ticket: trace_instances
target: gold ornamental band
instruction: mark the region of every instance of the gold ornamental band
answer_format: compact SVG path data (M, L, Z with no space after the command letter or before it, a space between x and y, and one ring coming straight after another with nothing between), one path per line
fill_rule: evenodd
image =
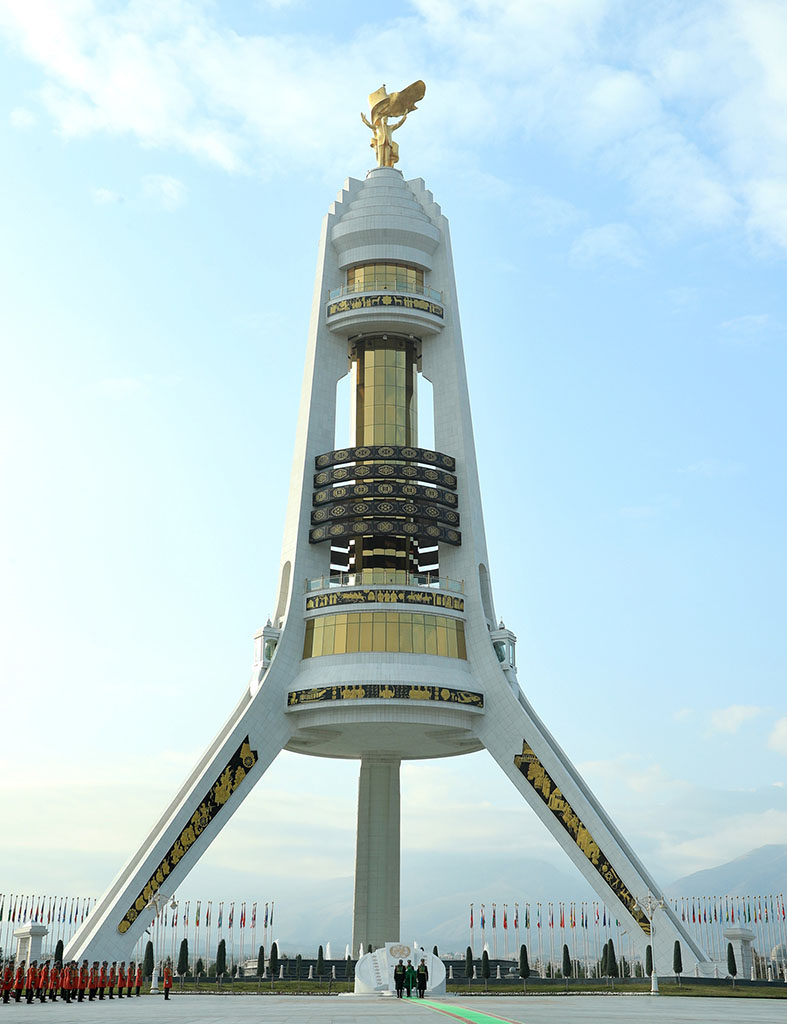
M618 899L637 922L645 934L650 935L651 926L649 920L637 905L633 896L578 816L547 772L530 746L523 740L522 753L514 756L514 764L539 796Z
M343 590L339 592L310 596L306 598L306 612L337 606L380 603L381 604L411 604L446 608L458 612L464 612L464 598L425 590L363 589Z
M327 318L337 314L374 308L398 308L411 309L428 313L442 319L444 318L444 308L439 304L424 298L403 295L383 294L358 296L329 303L327 309Z
M257 751L251 749L248 735L233 755L192 816L189 822L172 845L118 925L118 932L125 933L147 906L150 900L198 837L218 814L258 759Z
M408 684L364 684L338 685L293 691L288 693L288 707L293 707L326 702L342 702L352 700L407 700L449 703L478 708L484 708L484 698L482 693L437 686Z

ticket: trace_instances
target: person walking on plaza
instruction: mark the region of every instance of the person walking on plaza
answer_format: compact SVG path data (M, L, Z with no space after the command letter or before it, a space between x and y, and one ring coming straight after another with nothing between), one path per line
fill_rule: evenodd
M2 983L3 1003L9 1003L10 995L13 985L13 970L11 961L7 961L4 968L2 978Z
M25 983L25 995L27 1004L32 1004L33 998L37 984L37 978L38 974L37 967L37 961L33 960L28 968Z
M419 998L424 998L428 977L428 969L424 958L422 958L417 969L417 986Z
M400 959L394 970L394 980L397 998L402 998L405 976L405 968L402 960Z
M60 977L61 971L59 962L55 962L50 969L49 978L49 997L52 1002L56 1003L60 984Z
M24 988L25 978L25 961L21 961L17 967L14 979L14 1002L20 1002L22 992Z
M61 996L64 1001L69 1005L71 1001L71 992L73 987L72 966L70 962L62 965L60 974Z
M404 979L404 987L406 987L408 999L412 994L412 989L415 987L417 978L415 970L412 965L412 961L408 960Z
M169 995L172 984L172 971L168 964L164 969L164 978L163 983L165 1000L169 1000Z

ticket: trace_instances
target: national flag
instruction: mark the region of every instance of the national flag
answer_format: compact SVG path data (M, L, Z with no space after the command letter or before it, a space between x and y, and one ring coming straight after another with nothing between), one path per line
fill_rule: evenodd
M184 929L188 929L189 910L190 906L190 901L186 901L184 908L183 921L183 925Z
M5 894L2 895L2 900L0 900L0 923L3 919L3 913L5 905Z
M607 924L606 913L606 908L604 904L603 913L603 919L602 923L605 928Z
M508 926L507 919L507 906L508 905L504 904L503 911L503 930L507 930Z
M541 904L537 902L537 928L541 929Z
M212 901L208 901L207 903L205 917L205 926L208 927L210 926L211 911L212 905Z
M494 930L496 927L496 904L492 903L492 929Z
M565 928L564 904L562 902L559 904L560 924L560 928L563 929Z
M270 925L272 929L273 926L275 901L272 901L271 904L270 921Z
M177 927L178 911L178 906L177 902L173 911L172 926L173 930Z
M473 905L471 902L470 907L470 929L473 929L474 925L473 910Z
M550 928L554 928L554 919L553 906L552 902L548 902L548 923Z
M234 901L230 905L228 927L231 931L233 929L234 915Z
M196 905L195 918L195 927L198 929L200 922L201 901L197 901Z
M246 924L246 905L245 900L241 906L240 927L245 930Z
M484 930L485 928L485 906L482 902L480 913L480 919L481 929Z
M527 903L525 909L525 929L528 930L530 929L530 918L529 903Z
M218 917L217 927L220 929L222 928L223 912L223 908L224 904L222 900L219 904Z
M264 921L264 928L267 929L268 927L268 903L265 904Z
M251 928L256 930L256 912L257 904L255 901L252 906L252 911Z

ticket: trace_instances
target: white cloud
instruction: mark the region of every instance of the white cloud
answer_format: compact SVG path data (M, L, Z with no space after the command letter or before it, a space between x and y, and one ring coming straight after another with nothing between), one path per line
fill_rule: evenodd
M21 129L29 129L37 123L37 118L35 114L27 108L17 107L9 114L9 122L13 127Z
M682 468L680 472L687 475L693 475L710 479L724 478L736 475L742 471L743 467L740 463L714 458L706 458L690 464Z
M156 174L143 177L143 192L146 198L153 200L166 210L171 211L182 205L186 201L187 193L186 187L182 182L175 178L167 175Z
M630 225L623 223L611 223L595 228L590 228L581 233L571 246L570 257L574 263L589 265L620 263L637 268L642 264L643 252L638 233Z
M778 753L787 755L787 717L782 717L776 721L768 738L768 747Z
M768 326L770 318L767 314L746 314L723 322L719 325L724 332L735 335L752 335L760 332Z
M733 705L712 711L710 715L710 728L712 732L716 732L732 734L738 732L741 726L762 714L763 708L758 706Z
M96 205L109 205L123 202L123 196L118 193L106 188L100 187L93 189L92 196L93 200Z

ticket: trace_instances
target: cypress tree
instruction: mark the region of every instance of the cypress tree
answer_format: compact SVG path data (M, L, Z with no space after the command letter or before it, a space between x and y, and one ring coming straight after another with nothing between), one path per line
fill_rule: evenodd
M439 957L438 949L438 945L434 945L433 950L433 955Z
M226 944L224 939L221 939L217 947L216 960L216 974L220 979L226 972Z
M608 957L607 966L609 974L613 979L619 977L619 972L613 942L611 938L608 943Z
M519 956L519 972L520 976L523 980L523 993L526 993L526 983L531 973L529 965L527 949L526 945L522 944L520 947Z
M278 974L279 968L279 959L277 943L274 941L270 946L269 964L271 973L271 984L273 985Z
M57 941L54 957L54 962L57 964L62 964L63 960L64 944L62 938Z
M649 978L653 975L653 956L652 945L648 944L646 948L645 971L646 976Z
M188 941L185 937L181 942L176 973L182 977L188 973L189 969L189 958Z
M727 970L732 979L732 986L735 987L735 980L737 973L737 968L734 950L731 942L728 942L727 951Z
M488 990L488 980L490 976L490 965L488 952L484 949L482 956L482 974L485 984L485 990Z
M609 951L607 942L604 943L600 965L600 971L601 977L607 977L609 972L608 967Z
M301 954L297 954L295 962L295 976L296 980L300 980L302 975L302 958Z
M195 967L195 973L198 978L205 973L205 969L204 964L202 958L198 958Z
M321 944L318 949L318 952L316 968L319 982L321 981L322 975L324 971L324 956L323 947Z
M473 975L473 956L471 947L467 945L465 960L465 974L469 984L471 984Z
M680 986L680 977L683 971L681 946L679 940L675 940L673 956L673 969L678 983Z
M572 965L568 947L565 943L562 952L562 971L563 975L566 980L566 991L568 988L568 980L572 974Z
M348 954L346 958L346 979L349 984L352 980L353 976L353 964L352 957Z
M152 978L155 963L154 958L154 950L152 941L148 941L146 945L143 962L143 974L148 980Z

